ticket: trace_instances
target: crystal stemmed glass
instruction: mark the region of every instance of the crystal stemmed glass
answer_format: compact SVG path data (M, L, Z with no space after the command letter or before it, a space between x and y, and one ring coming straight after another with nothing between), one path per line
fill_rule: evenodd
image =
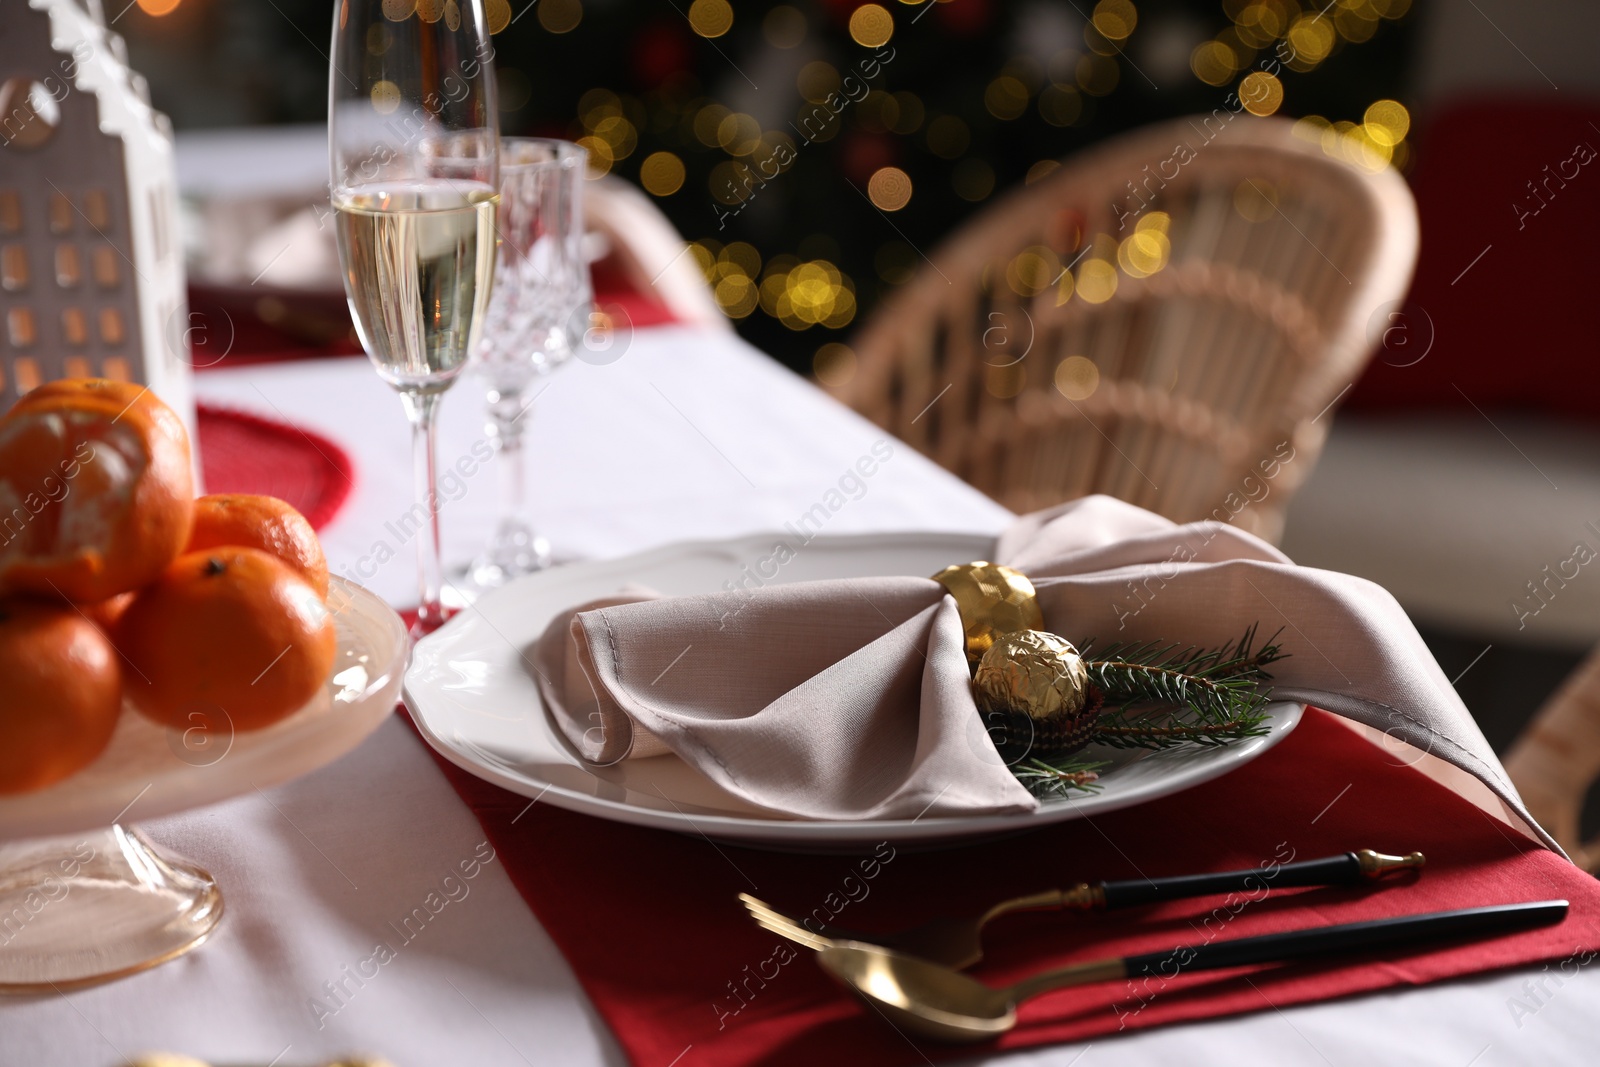
M443 623L435 451L435 414L440 398L460 373L480 331L493 280L499 144L493 56L481 1L338 0L334 20L329 106L331 194L337 217L336 231L349 306L361 343L381 377L398 391L412 428L416 505L395 524L418 538L420 599L414 635L426 634Z
M471 363L486 387L487 411L486 433L495 448L500 485L499 518L490 541L463 572L461 594L470 596L549 565L550 547L525 518L525 472L523 436L531 400L525 396L532 383L571 357L587 327L592 295L583 245L582 193L587 157L585 150L571 142L540 138L503 138L501 142L500 199L497 215L496 282Z

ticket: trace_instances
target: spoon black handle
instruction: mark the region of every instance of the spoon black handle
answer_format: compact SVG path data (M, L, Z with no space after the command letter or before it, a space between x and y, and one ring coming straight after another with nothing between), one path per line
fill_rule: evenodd
M1270 934L1124 957L1128 976L1156 975L1170 978L1186 970L1212 969L1300 959L1318 955L1354 952L1371 948L1388 948L1442 939L1478 937L1558 923L1567 915L1568 901L1551 900L1420 914Z
M1357 884L1393 871L1419 868L1425 860L1420 852L1404 856L1388 856L1366 849L1323 858L1294 862L1264 869L1254 868L1227 872L1146 879L1110 881L1101 884L1105 907L1112 908L1140 905L1162 901L1238 891L1246 892L1292 887Z

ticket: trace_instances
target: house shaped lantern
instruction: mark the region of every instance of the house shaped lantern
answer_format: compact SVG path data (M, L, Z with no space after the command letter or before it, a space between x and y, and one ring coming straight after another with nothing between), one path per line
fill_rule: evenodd
M0 380L0 413L39 383L61 377L98 376L144 383L181 414L193 434L194 414L172 132L167 117L151 109L145 80L128 68L124 40L106 28L100 0L6 0L0 4Z

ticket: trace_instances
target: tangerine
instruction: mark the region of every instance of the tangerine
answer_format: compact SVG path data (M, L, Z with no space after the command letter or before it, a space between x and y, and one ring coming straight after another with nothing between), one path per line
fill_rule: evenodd
M120 676L117 654L104 634L72 607L22 600L0 601L0 679L4 679L4 691L0 698L0 795L40 790L73 774L99 756L111 738L121 709Z
M270 496L246 494L212 494L195 500L194 521L186 552L229 546L257 548L275 557L299 573L325 600L329 589L329 572L321 545L310 523L286 501Z
M186 545L192 520L193 482L188 435L178 415L144 386L102 379L65 379L41 385L20 399L0 421L0 595L18 592L63 596L74 601L99 602L153 581Z
M220 709L236 731L266 728L303 707L326 684L334 661L337 642L333 617L313 587L278 558L255 548L229 546L181 555L122 612L116 628L118 647L130 664L124 692L135 709L159 724L182 730L197 710L211 717Z

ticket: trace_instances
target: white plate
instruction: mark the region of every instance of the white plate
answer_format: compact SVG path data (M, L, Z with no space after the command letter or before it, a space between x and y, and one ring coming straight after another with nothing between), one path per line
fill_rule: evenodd
M90 766L46 790L0 799L0 841L101 829L118 820L137 821L214 803L307 774L354 749L393 710L409 645L403 622L381 599L345 579L331 577L330 605L337 606L338 651L328 685L305 707L267 729L235 734L223 724L199 723L187 731L166 729L125 707L107 750Z
M781 535L758 535L729 541L680 543L621 559L573 564L528 576L485 596L417 645L405 677L404 700L425 738L439 752L472 774L525 796L599 817L746 844L801 850L855 850L881 841L932 844L1015 832L1138 804L1200 784L1241 766L1283 739L1298 722L1304 707L1284 702L1269 706L1270 732L1237 744L1146 752L1090 748L1089 755L1112 762L1096 794L1047 802L1034 814L858 821L787 820L734 799L673 755L626 761L604 768L583 763L544 711L526 656L530 646L559 611L634 584L671 596L715 592L770 554ZM785 565L776 581L930 574L953 562L987 558L994 540L975 535L918 533L815 537Z

